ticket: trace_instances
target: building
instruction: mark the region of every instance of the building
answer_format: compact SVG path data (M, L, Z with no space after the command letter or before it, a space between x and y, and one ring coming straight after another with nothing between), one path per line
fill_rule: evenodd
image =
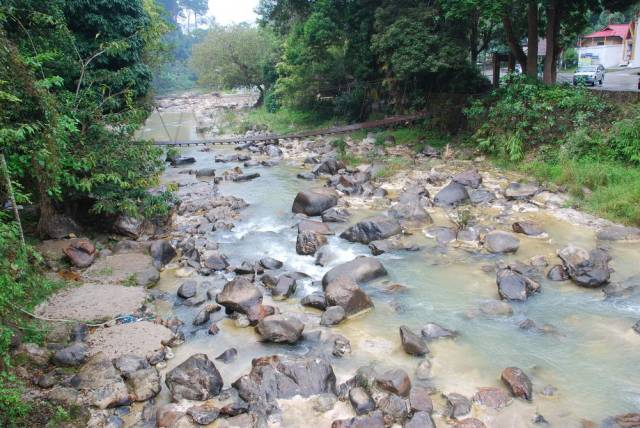
M634 53L635 44L630 30L633 25L635 31L635 20L633 24L611 24L593 33L581 37L579 42L578 53L578 58L579 64L600 64L606 67L606 68L629 64Z
M629 52L629 67L640 67L640 12L631 23L629 27L629 43L630 47Z

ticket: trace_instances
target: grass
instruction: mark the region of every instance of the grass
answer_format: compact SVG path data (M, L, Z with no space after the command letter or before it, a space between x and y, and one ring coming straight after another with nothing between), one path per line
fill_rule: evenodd
M305 130L311 130L331 127L336 125L335 119L323 117L314 112L305 112L287 109L281 109L273 113L268 112L264 106L250 111L247 115L242 118L236 128L236 132L243 133L251 129L267 130L279 134L285 134Z
M516 169L540 180L566 186L574 200L574 206L585 211L610 220L640 227L640 168L626 166L610 161L582 159L580 160L567 160L555 162L532 161L519 164Z
M400 156L394 156L384 160L385 167L376 172L375 178L385 178L390 177L394 175L398 172L402 170L407 168L412 161Z

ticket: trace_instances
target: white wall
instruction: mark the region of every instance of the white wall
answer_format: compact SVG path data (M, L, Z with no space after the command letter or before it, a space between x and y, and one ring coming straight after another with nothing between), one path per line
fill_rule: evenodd
M578 48L579 59L583 53L590 53L594 56L599 58L592 63L602 64L606 68L612 67L620 65L622 61L623 45L608 45L585 47Z
M638 21L636 27L636 32L635 39L633 43L634 54L634 58L632 62L631 60L630 66L633 67L640 67L640 18L639 16Z

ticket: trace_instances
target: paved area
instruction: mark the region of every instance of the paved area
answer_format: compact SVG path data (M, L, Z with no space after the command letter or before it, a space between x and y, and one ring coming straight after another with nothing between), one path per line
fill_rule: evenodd
M609 71L605 73L604 81L602 86L597 85L592 88L596 90L617 91L627 91L638 92L638 82L640 69L624 69L626 70ZM558 83L572 83L573 73L558 73Z

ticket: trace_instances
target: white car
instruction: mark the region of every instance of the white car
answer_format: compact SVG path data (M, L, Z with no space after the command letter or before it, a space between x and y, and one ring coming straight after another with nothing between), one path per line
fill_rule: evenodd
M588 84L595 87L596 84L602 85L604 80L605 68L601 65L590 65L588 66L579 66L573 76L573 85L577 85L579 83Z

